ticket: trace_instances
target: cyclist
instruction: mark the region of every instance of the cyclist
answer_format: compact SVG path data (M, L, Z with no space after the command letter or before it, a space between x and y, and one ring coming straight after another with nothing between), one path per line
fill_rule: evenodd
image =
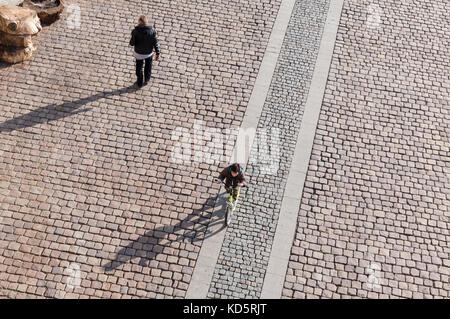
M224 182L226 191L230 194L230 187L232 190L233 199L236 200L237 191L237 187L241 187L246 185L246 179L243 170L237 162L225 168L225 169L221 172L217 181L219 183Z

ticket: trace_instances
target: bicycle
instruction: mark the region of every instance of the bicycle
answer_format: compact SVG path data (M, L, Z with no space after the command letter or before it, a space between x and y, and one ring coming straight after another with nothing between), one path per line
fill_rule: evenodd
M224 224L224 226L229 226L231 223L232 216L234 211L235 211L238 201L240 193L242 187L246 187L246 185L242 185L244 186L238 186L236 190L231 187L230 191L226 190L230 195L227 202L227 207L225 215ZM237 192L236 196L236 200L234 200L233 195L233 191ZM221 185L223 184L225 187L225 183L221 180Z

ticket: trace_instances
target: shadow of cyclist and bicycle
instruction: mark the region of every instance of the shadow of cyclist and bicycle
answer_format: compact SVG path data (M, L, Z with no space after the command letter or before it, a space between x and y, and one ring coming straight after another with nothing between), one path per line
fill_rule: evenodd
M142 266L148 266L151 260L155 259L162 251L166 247L170 247L172 243L176 241L193 243L198 242L213 236L222 231L224 227L215 227L224 223L224 214L226 207L226 200L222 192L217 196L213 196L207 199L200 209L195 210L184 219L174 226L170 227L165 226L161 226L149 231L118 251L115 258L107 263L103 267L106 272L112 272L123 264L130 262L135 259L139 259L138 264ZM211 208L218 209L220 214L212 214L211 220L203 222L200 213ZM197 228L185 231L188 227L195 225ZM170 239L172 233L177 235L176 239ZM170 242L161 245L162 240ZM182 234L177 234L179 232Z

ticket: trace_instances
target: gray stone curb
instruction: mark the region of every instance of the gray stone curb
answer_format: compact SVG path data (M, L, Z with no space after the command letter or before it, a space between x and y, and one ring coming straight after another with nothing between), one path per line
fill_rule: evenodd
M288 266L291 249L295 234L300 203L312 148L316 129L326 85L329 70L331 63L343 2L343 0L331 0L318 55L303 116L293 160L290 170L284 194L276 232L261 295L261 299L280 299Z

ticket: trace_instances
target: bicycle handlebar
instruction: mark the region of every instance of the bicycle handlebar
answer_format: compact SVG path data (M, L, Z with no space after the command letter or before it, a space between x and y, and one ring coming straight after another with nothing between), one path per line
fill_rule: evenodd
M220 184L226 186L226 184L221 180L217 178L214 178L214 181L220 181ZM237 185L237 187L248 187L246 186L248 185L244 184L241 186Z

